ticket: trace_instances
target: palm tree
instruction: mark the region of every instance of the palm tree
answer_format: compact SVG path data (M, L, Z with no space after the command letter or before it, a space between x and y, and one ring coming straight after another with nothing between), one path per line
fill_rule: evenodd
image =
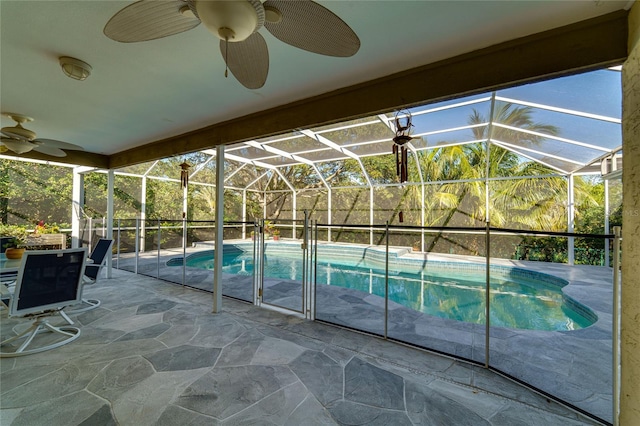
M548 168L536 162L525 162L515 153L494 144L490 145L487 164L487 143L474 143L436 149L421 157L429 181L446 181L465 180L469 183L443 183L426 200L429 213L428 225L448 226L453 219L462 215L467 218L467 225L477 225L483 223L488 207L491 224L501 227L525 227L531 229L555 230L566 223L563 215L558 215L557 206L563 204L566 192L566 180L559 177L545 177L533 179L516 179L520 176L544 175L554 173ZM492 122L509 126L509 128L493 125L472 127L474 140L496 140L524 145L535 145L544 138L535 134L517 131L510 128L518 128L546 135L558 135L558 129L554 126L533 122L531 107L517 107L509 103L497 103ZM490 183L489 206L485 202L485 181L487 170L490 177L513 177L513 179ZM471 126L490 122L479 111L474 110L468 121ZM429 245L428 250L433 250L443 234L439 234Z

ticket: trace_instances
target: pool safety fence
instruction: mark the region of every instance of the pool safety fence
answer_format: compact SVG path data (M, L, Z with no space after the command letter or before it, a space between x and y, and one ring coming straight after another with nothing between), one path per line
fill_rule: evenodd
M261 306L278 309L306 318L379 336L385 339L448 355L500 373L603 423L611 423L618 407L619 365L619 233L605 235L539 231L486 227L421 227L384 224L364 225L319 223L306 216L299 220L261 220L253 222L225 222L223 226L223 255L233 261L223 264L223 295ZM114 223L116 267L207 291L212 291L213 275L210 266L199 267L216 249L215 241L209 238L216 226L214 221L162 220L137 220ZM503 308L503 300L539 299L542 306L554 303L549 292L560 293L560 311L568 314L564 331L523 329L506 326L510 317L518 314ZM573 244L588 250L612 250L611 267L600 263L579 265L580 259L567 255ZM358 288L353 282L356 272L340 272L340 262L353 266L368 281ZM510 280L532 288L521 295L500 285ZM457 319L455 313L468 306L474 309L475 321ZM290 276L271 276L273 268L288 271ZM426 308L445 310L454 316L436 314ZM467 291L475 297L451 293L456 289Z

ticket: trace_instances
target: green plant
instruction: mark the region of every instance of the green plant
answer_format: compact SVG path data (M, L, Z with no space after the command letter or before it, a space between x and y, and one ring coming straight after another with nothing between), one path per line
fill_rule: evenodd
M280 235L280 231L279 230L274 228L274 229L271 230L271 235L274 236L278 236Z
M7 238L3 244L3 248L16 248L26 243L27 239L27 232L26 227L18 225L11 225L0 223L0 237Z
M54 224L50 225L46 225L43 221L39 221L39 222L36 226L33 234L37 236L37 235L44 234L56 234L60 232L58 226Z
M271 221L267 220L264 223L264 233L267 234L272 234L272 233L275 229L273 224Z

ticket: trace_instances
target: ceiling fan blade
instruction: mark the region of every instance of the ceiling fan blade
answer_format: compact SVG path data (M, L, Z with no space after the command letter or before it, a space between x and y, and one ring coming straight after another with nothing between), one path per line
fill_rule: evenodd
M309 0L299 0L295 1L283 0L267 0L263 5L267 11L270 8L277 9L281 15L281 20L277 22L265 21L264 25L270 33L283 42L307 51L330 56L347 57L354 55L360 49L360 40L353 30L340 18L332 12L319 4Z
M67 154L62 150L58 148L48 146L44 145L40 145L36 144L32 151L36 151L47 155L58 157L65 157Z
M36 147L37 145L23 139L8 138L2 137L0 141L6 148L13 152L17 154L22 154L30 151Z
M24 136L18 133L14 133L6 130L7 129L3 129L0 133L4 136L9 137L7 138L15 139L26 142L30 142L30 140Z
M228 67L239 82L248 89L259 89L265 84L268 73L269 65L269 56L266 42L262 36L256 32L243 41L239 42L227 42L223 40L220 41L220 49L223 57Z
M84 149L83 147L73 144L56 140L39 138L31 141L41 147L43 146L49 148L56 148L68 150L79 150L83 151Z
M181 8L188 7L183 0L140 0L120 10L105 24L104 34L113 40L126 43L152 40L180 33L196 27L201 22L194 16L186 16L181 13Z

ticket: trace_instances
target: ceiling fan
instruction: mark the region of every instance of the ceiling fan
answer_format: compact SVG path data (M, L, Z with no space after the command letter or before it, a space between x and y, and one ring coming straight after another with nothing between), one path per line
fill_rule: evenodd
M250 89L258 89L265 84L269 67L269 57L266 41L258 31L263 26L280 41L310 52L329 56L346 57L354 55L360 49L360 40L353 30L340 18L328 9L311 0L207 0L139 0L117 12L105 25L104 34L113 40L126 43L152 40L180 33L192 29L201 23L220 40L220 49L227 67L242 85Z
M82 147L70 143L48 139L36 138L36 133L22 126L23 123L33 121L33 118L14 113L3 113L1 114L8 117L16 122L16 126L4 127L0 131L2 135L0 138L0 153L11 151L17 154L22 154L33 150L48 155L58 157L64 157L68 154L62 149L71 150L83 150Z

